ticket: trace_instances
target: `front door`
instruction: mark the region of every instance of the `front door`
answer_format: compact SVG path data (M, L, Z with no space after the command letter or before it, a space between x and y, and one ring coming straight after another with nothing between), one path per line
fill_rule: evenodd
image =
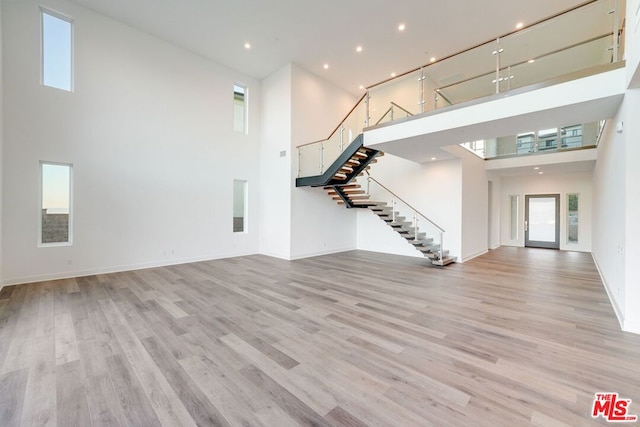
M559 241L560 195L550 195L529 195L525 196L525 246L528 247L559 249Z

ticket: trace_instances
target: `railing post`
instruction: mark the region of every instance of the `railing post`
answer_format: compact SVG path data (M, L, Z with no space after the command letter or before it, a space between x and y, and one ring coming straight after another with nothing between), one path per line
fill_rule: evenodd
M396 214L395 207L396 203L395 201L395 197L392 197L392 222L395 223L396 219Z
M414 212L413 217L414 236L414 241L417 242L418 238L418 220L416 212Z
M620 29L619 25L619 4L618 0L614 0L614 8L612 12L614 21L613 36L613 55L612 62L614 63L618 62L619 48L619 33Z
M367 181L366 194L370 196L370 184L371 178L369 175L367 178Z
M434 90L434 110L437 110L438 100L439 100L438 93L438 89Z
M342 153L344 150L344 131L345 129L344 124L341 124L340 133L340 152Z
M425 98L424 87L425 74L424 73L424 67L421 67L421 75L419 79L420 81L420 102L419 100L420 113L424 113Z
M368 89L366 92L365 102L366 106L365 127L367 127L369 126L370 118L370 92Z
M497 45L496 49L492 54L496 56L496 76L495 80L496 88L496 94L500 94L500 53L504 51L500 47L500 40L499 36L496 40Z
M324 143L321 143L319 148L320 152L320 174L324 173L324 157L323 159L324 153Z
M394 104L395 103L391 102L390 113L390 121L393 121L394 119Z
M301 149L299 148L297 149L298 153L298 177L302 176L301 175Z
M443 243L444 245L443 238L443 234L444 233L440 232L440 239L439 256L441 262L443 259Z

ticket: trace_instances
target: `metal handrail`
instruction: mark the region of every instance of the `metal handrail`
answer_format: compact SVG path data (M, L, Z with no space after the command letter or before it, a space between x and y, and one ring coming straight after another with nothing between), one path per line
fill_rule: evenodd
M438 225L433 221L419 211L404 200L392 191L378 181L374 178L370 176L367 170L367 180L373 181L394 197L403 203L413 211L424 219L436 228L441 232L447 232L443 228Z
M403 111L409 116L413 116L414 114L409 111L401 106L392 101L390 102L391 106L385 112L381 117L375 124L377 125L381 123L384 118L386 117L389 112L393 112L393 110L394 106ZM393 121L393 114L391 120Z

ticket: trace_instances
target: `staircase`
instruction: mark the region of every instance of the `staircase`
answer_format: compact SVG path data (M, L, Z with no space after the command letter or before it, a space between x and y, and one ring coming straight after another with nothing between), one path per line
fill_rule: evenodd
M402 237L417 250L430 260L432 264L439 266L445 266L456 261L456 257L450 256L448 250L439 251L441 248L439 243L435 243L433 238L427 237L425 232L420 232L415 225L414 220L408 220L386 202L376 202L370 200L370 195L357 183L328 186L323 187L333 199L340 205L344 205L348 208L365 208L370 210L375 214Z
M443 230L370 176L368 172L372 164L376 163L380 157L384 156L383 152L369 148L363 146L363 136L359 135L342 153L324 173L316 176L296 178L296 187L308 186L324 188L333 200L349 209L356 208L369 209L401 236L433 264L439 266L445 266L456 261L455 257L449 256L449 251L442 250L441 246ZM370 200L370 195L356 182L356 178L366 173L369 182L375 182L394 198L391 206L385 202L378 202ZM425 232L420 232L417 226L418 215L440 231L440 244L432 238L427 237ZM413 218L409 221L396 210L396 199L410 208L413 213Z

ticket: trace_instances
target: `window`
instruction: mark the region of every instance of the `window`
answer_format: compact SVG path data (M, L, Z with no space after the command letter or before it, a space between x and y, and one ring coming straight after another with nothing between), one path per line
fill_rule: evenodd
M510 195L510 236L511 240L518 240L518 215L519 195Z
M516 140L517 150L517 154L527 153L531 153L536 151L535 143L536 135L534 132L525 132L527 133L518 134Z
M47 10L41 9L41 36L42 61L41 68L43 85L67 91L72 91L72 23L71 19Z
M65 164L49 163L41 162L41 202L40 245L61 244L71 244L71 210L72 166Z
M241 133L247 133L247 90L246 86L235 83L234 86L234 131Z
M570 244L578 244L578 208L579 194L568 194L567 197L567 209L568 213L567 224L567 242Z
M541 151L549 149L557 149L557 139L558 129L556 128L549 129L541 130L538 133L538 150Z
M247 181L241 180L234 180L233 185L233 232L247 232L247 227Z

